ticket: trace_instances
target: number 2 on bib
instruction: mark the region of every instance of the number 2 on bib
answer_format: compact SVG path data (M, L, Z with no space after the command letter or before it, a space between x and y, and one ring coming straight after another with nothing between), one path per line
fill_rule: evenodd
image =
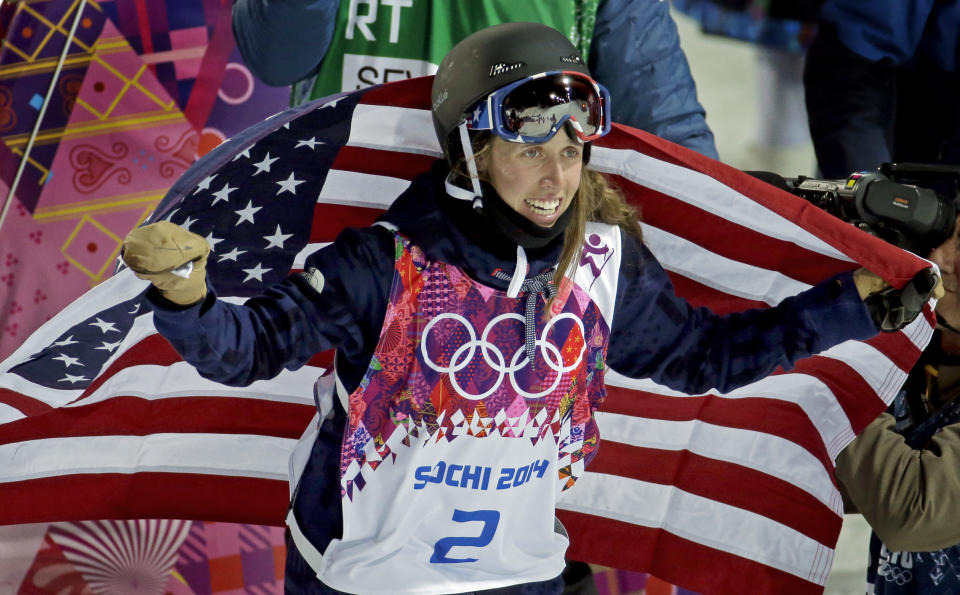
M478 558L452 558L447 556L452 547L484 547L492 541L500 520L500 512L495 510L487 510L467 511L456 509L453 514L452 520L457 523L482 522L483 526L480 535L473 537L447 537L439 539L435 544L433 553L430 559L430 563L459 563L476 562Z

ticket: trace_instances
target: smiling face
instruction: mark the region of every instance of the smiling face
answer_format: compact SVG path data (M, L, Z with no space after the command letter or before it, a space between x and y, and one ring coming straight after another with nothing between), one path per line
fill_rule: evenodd
M502 199L515 211L540 227L552 227L560 216L568 209L579 186L582 167L583 145L562 131L545 143L515 143L493 136L487 163L487 175L491 184L497 191Z
M932 261L939 267L945 294L938 302L936 308L937 314L945 320L947 324L956 329L960 329L960 240L958 240L957 233L960 229L960 218L958 218L953 234L943 243L932 251L928 257ZM957 333L944 333L944 347L952 352L960 352L960 337L953 336Z

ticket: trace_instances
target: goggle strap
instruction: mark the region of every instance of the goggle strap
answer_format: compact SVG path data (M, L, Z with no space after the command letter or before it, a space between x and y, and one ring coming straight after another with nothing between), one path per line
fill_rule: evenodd
M482 196L482 191L471 142L467 130L467 121L465 120L459 124L459 133L466 163L471 180L472 188L476 196Z

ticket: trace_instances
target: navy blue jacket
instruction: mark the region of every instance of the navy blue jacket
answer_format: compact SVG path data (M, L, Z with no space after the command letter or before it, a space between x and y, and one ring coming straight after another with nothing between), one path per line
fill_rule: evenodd
M924 53L935 63L948 72L956 72L960 47L960 0L826 0L821 9L822 20L833 25L841 41L851 50L871 61L888 60L897 65L907 62L919 51Z
M718 317L705 308L695 309L675 295L669 278L647 248L635 238L625 236L614 322L611 330L608 365L626 377L645 378L693 395L715 388L723 393L767 375L780 366L788 369L798 360L844 341L871 337L877 332L848 273L785 300L779 307ZM338 349L338 372L348 391L358 385L379 337L393 275L394 233L378 225L364 229L346 229L333 244L311 255L304 266L321 271L326 281L319 294L296 274L240 307L216 300L214 287L205 303L186 309L170 308L154 293L156 327L203 376L228 385L243 385L278 374L283 369L298 369L320 350ZM514 271L516 246L501 237L482 247L467 239L445 213L446 204L455 202L443 194L444 167L419 177L383 217L424 250L429 259L454 264L485 285L505 290L508 283L492 276L495 270ZM556 266L562 244L562 235L544 249L527 252L531 276Z
M588 64L594 77L608 89L613 99L614 121L644 130L713 158L718 158L713 135L706 123L704 110L697 100L695 87L686 58L680 46L676 26L669 13L669 3L655 0L602 0L598 8ZM312 74L321 62L331 41L340 0L234 0L233 27L238 46L246 64L257 77L271 85L280 86L291 84Z
M301 366L319 351L337 348L337 373L347 391L354 391L367 367L379 337L394 272L394 233L382 226L345 230L335 242L308 257L305 268L321 270L325 281L319 293L301 275L294 275L240 306L217 300L213 287L204 303L176 309L153 289L148 294L154 306L154 325L203 376L222 383L244 385ZM846 340L870 338L877 332L849 273L836 276L772 308L718 316L703 308L696 309L675 295L670 279L648 249L638 239L624 236L618 287L606 363L619 373L632 378L649 378L680 391L696 394L715 388L724 392L766 376L780 366L790 368L796 361ZM516 245L500 237L491 237L485 246L466 239L449 214L458 202L446 196L443 185L447 167L439 162L432 172L420 176L383 216L424 251L429 260L452 263L480 282L505 291L507 283L492 276L495 270L515 271ZM322 552L329 540L341 534L339 470L339 449L346 416L335 400L334 418L322 424L296 498L296 512L306 536ZM528 252L530 276L555 267L562 244L562 235L544 248Z

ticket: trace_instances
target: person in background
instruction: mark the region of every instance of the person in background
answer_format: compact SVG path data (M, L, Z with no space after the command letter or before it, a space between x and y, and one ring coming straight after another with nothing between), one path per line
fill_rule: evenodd
M957 71L960 41L960 0L826 0L822 7L818 33L808 52L804 75L805 98L811 134L819 166L824 177L835 179L845 178L852 172L875 169L887 161L960 164L960 76Z
M638 128L717 159L713 135L706 123L704 110L697 99L695 86L667 2L648 0L552 0L548 1L482 0L234 0L233 27L239 49L251 72L269 85L293 85L292 104L393 80L433 74L444 55L461 39L482 28L504 22L530 21L542 23L565 33L583 56L589 56L588 64L597 80L608 88L616 106L617 122Z
M868 576L869 593L880 595L924 595L960 593L960 397L960 246L956 232L927 256L940 267L945 294L937 303L936 314L939 323L936 332L889 411L871 423L836 459L836 476L844 497L846 513L860 512L872 527Z
M739 162L727 161L733 166L784 173L812 175L816 173L805 106L802 75L805 54L815 34L821 0L671 0L672 9L695 20L703 33L743 42L752 46L750 53L755 59L754 74L756 109L751 110L752 130L736 130L739 136L749 135L745 155L737 158ZM715 123L718 134L723 135L719 124ZM742 75L746 77L752 73L746 70Z

